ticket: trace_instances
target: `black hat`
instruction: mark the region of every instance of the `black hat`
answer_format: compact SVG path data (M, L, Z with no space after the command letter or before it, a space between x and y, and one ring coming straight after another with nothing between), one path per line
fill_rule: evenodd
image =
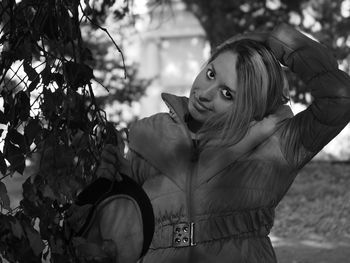
M126 251L117 251L120 257L118 262L126 262L128 258L140 258L146 254L152 240L154 231L154 216L151 203L147 195L139 184L138 184L128 176L122 175L123 180L119 182L108 179L103 177L99 178L89 185L78 195L74 205L77 207L90 207L84 217L83 223L78 227L74 226L73 237L89 237L89 232L96 221L96 215L101 212L107 214L110 212L105 207L114 207L112 216L115 216L115 227L118 228L118 236L113 238L114 242L119 249L124 249L125 244L129 243L135 249ZM127 242L124 238L128 236Z

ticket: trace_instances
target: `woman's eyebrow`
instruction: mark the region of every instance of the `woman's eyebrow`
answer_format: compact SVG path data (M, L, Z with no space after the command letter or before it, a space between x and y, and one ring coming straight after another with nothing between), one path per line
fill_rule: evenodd
M210 67L214 72L215 74L216 72L213 62L211 62L208 64Z

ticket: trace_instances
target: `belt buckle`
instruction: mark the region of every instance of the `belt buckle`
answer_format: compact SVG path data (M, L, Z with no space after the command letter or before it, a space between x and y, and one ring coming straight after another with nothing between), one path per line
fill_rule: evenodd
M185 222L181 222L179 223L174 225L173 228L173 247L185 247L197 245L194 242L194 224L192 221L191 223Z

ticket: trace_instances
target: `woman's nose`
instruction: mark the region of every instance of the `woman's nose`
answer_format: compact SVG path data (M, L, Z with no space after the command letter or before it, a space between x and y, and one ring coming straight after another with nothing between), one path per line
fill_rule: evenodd
M200 94L199 95L199 100L202 101L211 101L215 95L215 88L214 86L210 86L208 87L207 87L201 90Z

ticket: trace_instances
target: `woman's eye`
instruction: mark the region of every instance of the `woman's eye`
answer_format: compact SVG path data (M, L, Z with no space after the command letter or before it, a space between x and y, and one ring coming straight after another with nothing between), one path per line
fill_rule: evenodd
M222 94L224 97L225 98L229 100L232 100L233 99L232 95L229 90L225 88L226 89L223 89L221 90Z
M215 74L213 70L209 69L208 69L206 73L207 77L209 80L213 80L215 78Z

